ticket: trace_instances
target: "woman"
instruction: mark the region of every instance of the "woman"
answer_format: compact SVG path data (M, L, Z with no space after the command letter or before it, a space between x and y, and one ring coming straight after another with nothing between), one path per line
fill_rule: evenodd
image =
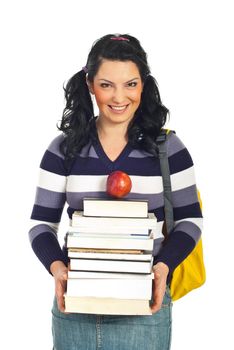
M156 240L154 248L154 284L152 310L152 316L126 316L75 314L65 314L63 297L66 287L68 258L65 250L61 249L56 235L64 205L68 203L68 214L70 218L75 209L82 210L82 200L86 195L104 197L105 193L97 186L94 192L89 190L89 182L92 177L106 176L116 169L137 177L141 183L142 193L130 193L127 198L146 198L149 202L149 211L154 212L162 228L164 218L163 191L156 139L167 119L168 109L162 104L155 79L151 76L146 54L137 39L129 35L115 35L109 34L97 40L92 47L87 60L86 66L70 79L65 88L66 105L59 130L64 132L54 139L46 151L41 163L41 174L32 215L33 224L29 234L33 250L49 272L53 275L55 282L55 300L53 308L53 330L54 346L55 350L90 349L158 349L162 350L170 348L171 323L171 300L168 286L173 270L193 249L201 235L201 213L198 201L193 169L193 162L187 149L175 134L171 134L167 142L172 185L172 191L175 221L175 227L166 241ZM95 116L91 96L94 96L99 110L98 117Z

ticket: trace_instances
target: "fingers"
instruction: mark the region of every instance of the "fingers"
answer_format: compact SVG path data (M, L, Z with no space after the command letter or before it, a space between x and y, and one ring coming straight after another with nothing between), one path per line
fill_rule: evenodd
M153 299L153 303L151 306L151 312L154 313L158 312L161 309L165 292L166 286L166 281L157 270L156 272L155 270L154 274L153 289L152 293Z
M153 301L154 300L152 305L151 306L151 312L154 313L155 313L160 310L162 306L163 298L160 294L161 293L157 293L156 296L154 293L153 297Z
M67 272L64 272L61 277L61 278L63 281L67 281L68 277L68 276Z
M153 304L152 306L151 304L151 310L152 314L156 313L157 312L161 309L161 305L157 304Z
M69 314L69 312L64 311L66 310L65 307L65 299L64 294L60 294L62 295L56 295L57 300L57 304L59 311L64 313Z
M56 293L57 303L58 307L61 312L64 312L65 311L65 307L64 294L65 290L64 286L60 283L57 283L55 293Z
M65 299L63 295L56 295L58 308L60 312L65 312Z
M57 304L59 309L61 312L65 312L65 301L64 294L66 290L66 285L67 275L65 272L62 276L61 274L60 280L56 281L56 286L55 291L57 300Z

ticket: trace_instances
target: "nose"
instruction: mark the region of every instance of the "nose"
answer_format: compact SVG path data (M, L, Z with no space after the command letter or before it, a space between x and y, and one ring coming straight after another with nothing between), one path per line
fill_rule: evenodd
M127 101L124 100L126 100L124 90L122 87L116 87L114 90L112 99L114 103L122 105L120 104Z

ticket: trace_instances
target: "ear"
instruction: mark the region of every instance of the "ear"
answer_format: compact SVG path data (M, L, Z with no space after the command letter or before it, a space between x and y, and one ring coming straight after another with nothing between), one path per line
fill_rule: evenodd
M93 82L92 84L88 79L86 74L86 83L91 94L94 94L93 86Z

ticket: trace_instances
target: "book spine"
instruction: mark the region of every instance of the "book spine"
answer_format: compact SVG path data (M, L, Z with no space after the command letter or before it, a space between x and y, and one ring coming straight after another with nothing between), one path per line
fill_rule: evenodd
M107 262L106 260L80 259L72 259L74 258L70 259L70 269L72 270L83 271L93 271L114 272L118 272L141 273L150 273L152 269L152 260L149 262L139 261L141 262L131 261L122 261L110 260Z
M148 300L140 300L118 299L112 298L80 297L70 297L65 294L65 304L66 312L75 313L101 314L126 315L152 315L151 309L150 309Z
M111 218L103 217L87 217L73 213L72 220L72 226L78 227L87 226L98 225L103 228L104 227L108 226L109 227L116 226L121 227L138 228L138 227L150 229L156 229L157 225L157 221L156 217L149 217L145 219L143 218L117 218L109 217Z
M93 253L71 252L69 249L68 253L68 257L72 258L83 259L93 259L112 260L124 260L129 261L127 260L138 261L151 261L152 254L124 254L104 253Z
M145 200L140 201L130 200L119 200L91 199L87 199L83 198L83 215L89 217L110 217L117 218L115 217L124 218L148 218L148 201L143 201Z
M154 279L154 273L142 274L123 273L113 272L103 272L83 271L75 271L69 270L68 273L68 279L79 279L77 278L83 279L87 278L88 279L111 279L109 280L116 279L133 279L137 280Z
M150 229L143 227L127 227L121 226L123 227L117 226L100 226L96 224L91 225L87 226L82 226L81 224L75 226L73 225L69 226L69 232L89 233L93 233L98 234L98 233L107 234L114 234L123 235L127 234L132 235L149 235Z
M153 238L147 239L125 239L97 238L93 238L87 239L89 238L80 237L72 235L68 235L67 238L67 248L89 248L112 249L133 249L148 250L152 250L153 248Z
M72 279L67 281L67 295L70 296L100 297L107 298L133 299L151 300L152 291L152 280L146 280L122 279L124 280L118 279L109 280L107 279Z

